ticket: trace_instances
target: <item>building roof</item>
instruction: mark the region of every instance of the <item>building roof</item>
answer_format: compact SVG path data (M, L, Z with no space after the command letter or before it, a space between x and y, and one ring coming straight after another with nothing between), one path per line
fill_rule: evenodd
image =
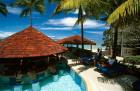
M24 58L33 57L48 56L54 54L61 53L67 50L68 49L55 42L50 38L45 35L34 28L30 26L30 27L27 28L22 31L19 32L14 34L11 36L1 41L0 46L0 58Z
M76 35L74 36L72 36L56 41L60 44L82 44L81 37L82 36ZM96 43L95 42L88 39L84 38L84 44L92 45L96 45Z

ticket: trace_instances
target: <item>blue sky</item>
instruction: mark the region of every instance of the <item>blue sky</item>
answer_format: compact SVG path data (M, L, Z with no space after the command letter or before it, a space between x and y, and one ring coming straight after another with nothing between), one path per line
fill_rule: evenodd
M76 35L80 35L80 28L79 26L73 27L74 24L77 19L77 11L68 13L69 14L63 14L63 13L53 16L52 17L53 11L56 5L54 4L48 4L46 1L46 9L43 15L38 14L37 12L33 12L33 27L37 28L37 29L45 34L50 37L54 39L61 39L68 36ZM10 35L22 30L26 28L30 25L29 18L30 17L25 17L21 18L19 15L21 11L21 9L19 8L13 8L9 6L7 6L9 12L7 16L7 17L0 15L0 38L2 38L10 36ZM109 28L106 24L105 22L97 20L93 20L89 19L84 23L84 36L87 38L96 42L98 46L102 44L103 31ZM14 0L2 0L8 4Z

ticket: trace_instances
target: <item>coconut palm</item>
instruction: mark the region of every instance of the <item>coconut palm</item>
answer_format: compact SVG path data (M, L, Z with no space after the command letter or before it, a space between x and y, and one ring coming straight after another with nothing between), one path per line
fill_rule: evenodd
M6 16L8 11L7 10L6 5L0 1L0 13L5 16Z
M133 17L133 20L138 20L136 17L137 15L138 17L140 2L140 0L125 0L123 3L119 4L117 8L113 10L112 14L111 12L107 20L108 23L111 24L111 25L114 29L115 33L114 34L114 41L113 54L113 58L116 58L116 50L118 49L116 49L118 37L118 28L121 26L126 24L132 20L132 16L135 16L135 19Z
M81 35L82 45L82 49L84 49L84 39L83 41L84 35L84 28L83 24L87 17L95 15L98 16L104 9L103 10L104 6L108 5L106 3L100 0L51 0L49 1L54 1L59 2L57 7L56 8L54 13L56 14L61 12L63 11L65 12L78 10L79 11L78 14L78 18L75 24L80 24L81 28ZM84 14L85 11L85 16Z
M22 10L20 15L23 17L24 16L28 16L29 14L30 19L30 23L32 27L32 15L33 11L37 11L38 12L41 14L43 13L45 8L44 1L45 0L16 0L16 2L11 5L14 7L18 7L24 9Z
M140 9L140 0L128 0L126 1L120 5L117 9L115 9L113 13L112 12L107 20L108 23L111 24L115 22L121 18L125 18L129 16L134 16L138 14Z

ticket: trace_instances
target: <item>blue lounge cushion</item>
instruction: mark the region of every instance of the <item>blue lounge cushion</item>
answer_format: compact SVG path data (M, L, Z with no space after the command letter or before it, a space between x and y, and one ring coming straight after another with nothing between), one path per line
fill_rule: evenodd
M140 91L140 80L137 81L132 84L134 90L136 91Z

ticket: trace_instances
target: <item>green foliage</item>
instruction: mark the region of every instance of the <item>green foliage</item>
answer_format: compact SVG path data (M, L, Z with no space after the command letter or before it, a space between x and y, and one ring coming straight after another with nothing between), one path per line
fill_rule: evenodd
M123 19L129 16L134 16L138 14L139 12L140 4L140 0L127 0L123 3L116 9L114 11L111 15L110 13L109 19L108 17L107 21L110 25L111 24L119 20L119 19Z
M5 4L0 1L0 13L5 16L6 16L8 12Z
M101 45L108 47L106 48L111 48L113 43L113 33L111 29L104 31L103 36L104 43Z
M69 51L65 53L64 52L64 56L70 59L79 59L79 57L84 56L92 56L96 54L88 50L84 50L77 48L72 48L74 47L70 48L69 47Z
M140 64L140 55L136 55L138 56L129 56L124 58L125 61L131 63Z
M21 12L20 16L24 17L22 16L28 16L29 14L30 18L31 25L32 27L32 12L35 11L39 12L41 15L43 13L45 9L44 0L16 0L15 3L12 4L13 7L18 7L23 9Z
M76 24L80 24L79 23L84 21L91 16L98 17L99 17L99 15L103 14L103 11L104 13L106 9L107 11L108 4L104 2L101 0L49 0L53 2L54 2L54 1L58 3L58 4L54 12L54 14L57 14L61 12L66 12L78 10L80 10L80 9L81 6L82 12L82 13L86 12L85 13L82 18L78 17ZM78 16L79 16L80 13L80 11L79 12Z
M108 5L107 4L101 0L60 0L60 2L58 2L58 0L55 1L59 3L58 4L54 12L54 14L57 14L61 12L66 12L66 13L70 11L73 11L78 10L78 18L75 24L76 26L77 24L81 25L81 35L82 45L82 49L84 49L83 41L84 33L84 28L83 24L85 20L89 17L94 15L95 16L99 16L104 9L104 6ZM56 0L51 1L53 2Z
M11 5L14 7L18 7L23 8L23 11L21 12L21 16L26 16L30 14L30 10L32 12L34 10L42 14L43 13L45 8L44 4L44 0L16 0L16 2Z

